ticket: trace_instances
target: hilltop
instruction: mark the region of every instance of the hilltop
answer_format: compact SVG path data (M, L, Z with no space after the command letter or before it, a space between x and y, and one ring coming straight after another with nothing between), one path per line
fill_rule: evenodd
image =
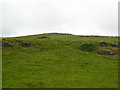
M0 42L3 46L2 56L3 60L3 88L117 88L118 86L118 47L119 49L118 37L114 37L94 36L84 36L68 34L60 33L47 33L43 34L33 35L19 37L5 38L3 38Z

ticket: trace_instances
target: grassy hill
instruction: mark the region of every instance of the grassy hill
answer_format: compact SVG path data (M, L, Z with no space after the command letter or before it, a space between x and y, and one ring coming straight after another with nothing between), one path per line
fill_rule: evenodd
M118 53L118 47L116 46L110 46L111 44L115 45L118 44L118 37L107 37L83 36L67 34L57 33L51 33L47 34L43 34L26 36L21 37L7 38L3 38L2 43L3 43L2 56L3 62L2 60L3 68L3 84L2 82L3 88L117 88L118 86L118 54L112 55L104 55L98 54L98 51L103 50L114 52ZM84 50L80 48L82 48L81 46L86 44L84 43L89 43L93 45L94 45L94 49L90 51ZM99 44L100 42L104 42L108 44L110 45L100 46Z

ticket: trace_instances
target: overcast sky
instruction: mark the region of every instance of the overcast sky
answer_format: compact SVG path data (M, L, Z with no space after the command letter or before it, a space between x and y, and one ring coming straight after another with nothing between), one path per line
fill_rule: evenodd
M98 35L117 36L118 34L118 1L120 0L2 0L0 4L0 16L1 14L0 21L0 28L2 32L1 36L9 36L7 37L15 36L19 36L36 34L45 33L55 32L62 33L70 33L78 35Z

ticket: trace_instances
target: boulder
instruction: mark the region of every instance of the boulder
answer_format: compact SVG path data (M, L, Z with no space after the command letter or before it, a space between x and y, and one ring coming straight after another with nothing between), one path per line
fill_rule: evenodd
M2 41L0 41L0 46L2 46Z
M17 40L16 41L17 45L18 44L22 42L23 41Z
M39 39L50 39L50 38L43 36L45 37L36 37Z
M119 47L119 45L117 44L109 44L105 42L101 42L100 41L99 46L108 46L115 47Z
M116 52L103 50L100 50L99 52L98 50L98 54L103 55L114 55L118 53Z
M29 47L33 45L30 43L24 42L26 43L21 43L21 46L25 47Z
M2 41L6 41L6 39L2 39Z
M108 43L104 42L100 42L99 45L100 46L108 46Z
M2 42L2 47L12 47L14 46L6 42Z
M111 47L119 47L119 45L115 44L110 44Z

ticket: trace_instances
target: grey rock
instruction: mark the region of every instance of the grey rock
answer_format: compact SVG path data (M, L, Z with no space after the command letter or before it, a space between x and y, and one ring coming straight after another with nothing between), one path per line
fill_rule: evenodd
M17 45L18 44L22 42L23 41L17 40L16 41Z
M2 46L2 41L0 41L0 46Z
M110 46L115 47L119 47L119 45L115 44L110 44Z
M33 45L30 43L24 42L26 43L21 43L21 46L25 47L29 47Z
M2 42L2 47L12 47L14 46L6 42Z
M102 50L98 51L98 54L103 55L113 55L117 54L117 52L109 51Z
M36 37L39 39L50 39L50 38L43 36L45 37Z
M108 43L104 42L100 42L99 45L100 46L108 46Z

